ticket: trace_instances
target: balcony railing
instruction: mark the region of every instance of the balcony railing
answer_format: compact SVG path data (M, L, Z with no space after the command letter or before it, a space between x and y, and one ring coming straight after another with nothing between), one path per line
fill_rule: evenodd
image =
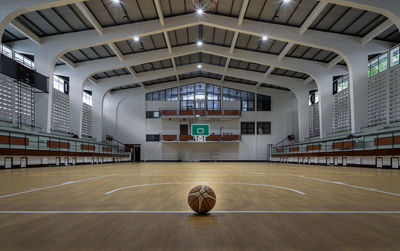
M369 134L358 136L343 137L343 138L327 140L323 140L306 143L300 143L283 146L276 146L272 147L272 155L280 156L281 155L295 155L315 153L331 153L333 154L347 152L357 152L357 153L370 155L376 153L386 153L390 155L393 151L400 149L400 135L400 131L395 131L391 132ZM400 155L400 150L399 150L397 155Z
M214 134L210 135L205 138L205 142L238 142L242 139L240 134L227 133L225 134ZM195 142L195 140L194 136L190 135L169 134L161 134L160 137L161 142Z
M241 111L239 110L161 110L160 113L161 117L205 117L203 116L212 117L240 117L241 115Z
M50 134L38 133L37 134L33 133L17 132L1 129L0 130L0 150L9 150L10 153L16 152L20 150L30 150L54 152L88 153L107 154L125 154L125 148L120 145L113 145L85 140L56 136Z

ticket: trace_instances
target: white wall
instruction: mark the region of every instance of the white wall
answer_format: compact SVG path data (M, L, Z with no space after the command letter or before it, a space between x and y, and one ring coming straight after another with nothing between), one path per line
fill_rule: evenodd
M171 119L145 119L145 111L156 111L161 109L179 109L179 102L169 102L145 101L145 91L139 88L131 90L129 95L122 95L123 91L105 96L103 115L104 125L104 134L109 134L126 144L142 144L142 160L178 160L187 161L210 160L267 160L266 152L268 144L275 144L284 139L291 134L298 136L297 100L292 92L266 88L257 89L234 83L223 83L224 86L271 96L272 100L272 112L243 112L241 118L227 121L216 120L210 121L201 121L196 123L206 123L211 125L211 131L218 131L221 125L224 131L230 130L240 132L240 121L272 121L272 135L242 135L241 143L175 143L145 142L145 134L171 133L179 134L179 126L182 121ZM224 109L230 109L235 108L225 105ZM157 89L169 88L165 86ZM150 92L154 90L146 90Z

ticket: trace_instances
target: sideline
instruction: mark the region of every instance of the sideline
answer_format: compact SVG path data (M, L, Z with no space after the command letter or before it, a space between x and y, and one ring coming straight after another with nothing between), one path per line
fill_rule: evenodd
M20 192L18 192L10 194L0 195L0 199L3 198L10 197L23 194L39 191L45 190L48 189L60 187L72 184L80 183L94 180L99 179L100 179L117 175L118 174L110 174L112 175L99 176L85 179L76 181L70 181L64 182L60 184L39 188L35 188L28 190Z
M333 184L340 185L353 188L370 191L386 194L400 197L400 194L385 191L373 188L370 188L353 185L344 183L345 182L332 181L315 178L303 176L301 175L288 174L288 175L305 179L315 180L316 181Z

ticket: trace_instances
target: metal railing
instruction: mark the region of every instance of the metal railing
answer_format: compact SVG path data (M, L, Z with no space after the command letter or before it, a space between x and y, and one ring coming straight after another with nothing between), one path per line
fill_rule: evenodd
M222 134L210 134L209 136L205 136L205 142L234 142L241 141L241 137L240 133L224 133ZM190 135L181 135L178 133L173 133L167 134L169 133L163 133L165 134L160 134L160 142L195 142L195 137ZM181 139L180 135L184 137L184 139Z
M205 116L212 117L240 117L241 115L241 111L236 109L214 110L199 110L201 109L193 110L179 110L169 109L159 110L160 113L160 117L201 117Z
M299 143L282 146L272 146L272 155L285 155L290 154L328 152L358 151L387 149L391 149L400 148L400 131L396 131L377 133L353 136L349 136L335 139L325 140L318 140L310 142L304 143Z
M0 129L0 148L5 149L14 149L37 150L47 151L70 152L100 153L103 154L118 154L125 153L125 148L120 145L112 145L104 143L65 137L42 133L38 133L16 132L8 130Z

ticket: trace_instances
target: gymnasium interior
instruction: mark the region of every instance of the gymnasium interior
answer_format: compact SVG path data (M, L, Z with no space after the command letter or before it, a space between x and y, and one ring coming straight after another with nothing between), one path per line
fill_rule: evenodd
M396 0L26 0L0 0L0 225L0 250L400 250L400 2Z

